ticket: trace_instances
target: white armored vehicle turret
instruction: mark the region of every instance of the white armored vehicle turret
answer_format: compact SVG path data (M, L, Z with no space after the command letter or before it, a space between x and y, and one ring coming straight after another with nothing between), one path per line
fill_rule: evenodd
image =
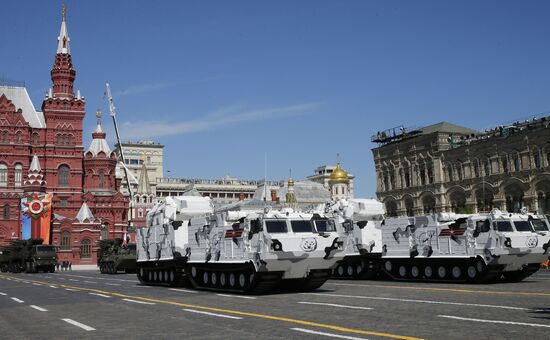
M183 196L166 199L166 203L159 203L148 214L147 227L138 229L137 245L138 261L138 277L142 283L176 285L185 275L196 288L259 294L284 285L299 290L311 290L320 287L329 277L333 267L344 256L343 241L335 223L321 213L299 213L290 209L272 210L263 203L241 210L235 206L213 213L208 198Z
M185 196L167 197L164 202L157 203L147 215L147 227L137 228L137 274L140 281L147 284L155 284L176 285L180 283L183 277L187 260L186 250L188 242L188 222L192 217L210 214L213 210L209 197Z
M520 281L538 270L542 262L548 259L550 242L550 227L545 216L527 213L508 213L495 210L493 212L468 215L447 214L387 219L382 224L382 270L394 279L407 280L420 280L486 282L502 277L511 281Z

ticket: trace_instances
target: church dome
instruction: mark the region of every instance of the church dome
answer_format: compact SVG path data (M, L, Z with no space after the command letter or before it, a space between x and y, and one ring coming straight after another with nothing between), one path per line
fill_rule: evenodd
M336 168L334 170L331 174L328 180L332 183L349 183L350 181L348 173L340 167L340 164L337 164Z

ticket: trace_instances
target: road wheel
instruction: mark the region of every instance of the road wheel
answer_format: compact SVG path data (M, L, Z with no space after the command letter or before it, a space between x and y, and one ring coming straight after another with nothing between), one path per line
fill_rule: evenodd
M445 278L446 274L447 276L447 271L445 267L443 266L439 266L438 269L438 274L439 278Z
M405 266L403 265L402 264L399 268L399 274L401 278L405 278L407 274L407 270Z
M420 270L419 270L418 266L414 265L411 268L411 274L413 278L418 278L420 274Z
M236 281L236 274L232 272L229 275L229 283L230 287L235 287Z
M203 283L206 287L208 285L209 279L209 273L205 271L203 274Z
M211 280L211 284L214 286L216 286L218 282L217 272L216 274L216 272L212 272L210 280Z
M239 276L239 284L240 288L243 288L243 290L246 286L246 277L244 273L240 273Z
M451 272L454 279L460 279L460 278L462 274L462 269L458 266L453 266Z
M354 269L352 265L348 265L346 268L346 273L347 277L352 277L354 273Z
M433 274L433 270L431 266L429 265L427 265L424 269L424 273L425 277L429 279L431 278Z
M338 276L341 277L344 275L344 267L341 265L339 265L337 269Z
M393 267L392 263L390 262L392 261L385 261L385 262L384 266L386 271L388 272L392 272L391 271Z
M473 265L469 265L467 268L467 273L468 279L473 281L474 280L477 278L478 272L475 266Z

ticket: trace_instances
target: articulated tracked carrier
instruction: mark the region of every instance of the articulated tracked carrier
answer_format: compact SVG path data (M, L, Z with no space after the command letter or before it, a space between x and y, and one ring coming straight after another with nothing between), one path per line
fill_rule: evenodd
M545 216L527 213L508 213L495 210L493 212L468 215L446 214L405 218L387 218L382 224L382 270L393 279L404 280L486 282L502 278L512 281L520 281L538 271L542 262L548 259L550 242L550 227Z
M344 240L337 224L322 213L302 213L287 209L273 210L264 204L261 209L208 211L209 209L195 209L192 215L185 209L193 208L193 202L209 202L208 198L192 197L176 197L167 199L166 203L157 206L148 214L148 227L138 230L138 277L143 283L172 285L176 284L186 275L192 285L196 288L243 293L261 294L282 287L304 291L316 289L328 279L336 263L344 257Z

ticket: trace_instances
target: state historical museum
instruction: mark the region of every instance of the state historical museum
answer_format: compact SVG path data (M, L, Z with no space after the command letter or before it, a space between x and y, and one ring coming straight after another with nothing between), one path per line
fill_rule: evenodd
M91 145L85 149L83 145L83 121L85 114L85 99L73 89L76 73L72 63L69 38L64 10L54 63L51 73L52 86L42 102L41 111L36 111L25 87L17 84L0 84L0 246L23 236L21 210L22 200L28 197L51 196L51 244L59 247L59 261L69 260L74 264L92 264L96 262L97 240L108 238L123 237L127 231L128 198L119 192L120 179L116 177L116 155L110 149L101 126L101 112L97 113L98 120Z

